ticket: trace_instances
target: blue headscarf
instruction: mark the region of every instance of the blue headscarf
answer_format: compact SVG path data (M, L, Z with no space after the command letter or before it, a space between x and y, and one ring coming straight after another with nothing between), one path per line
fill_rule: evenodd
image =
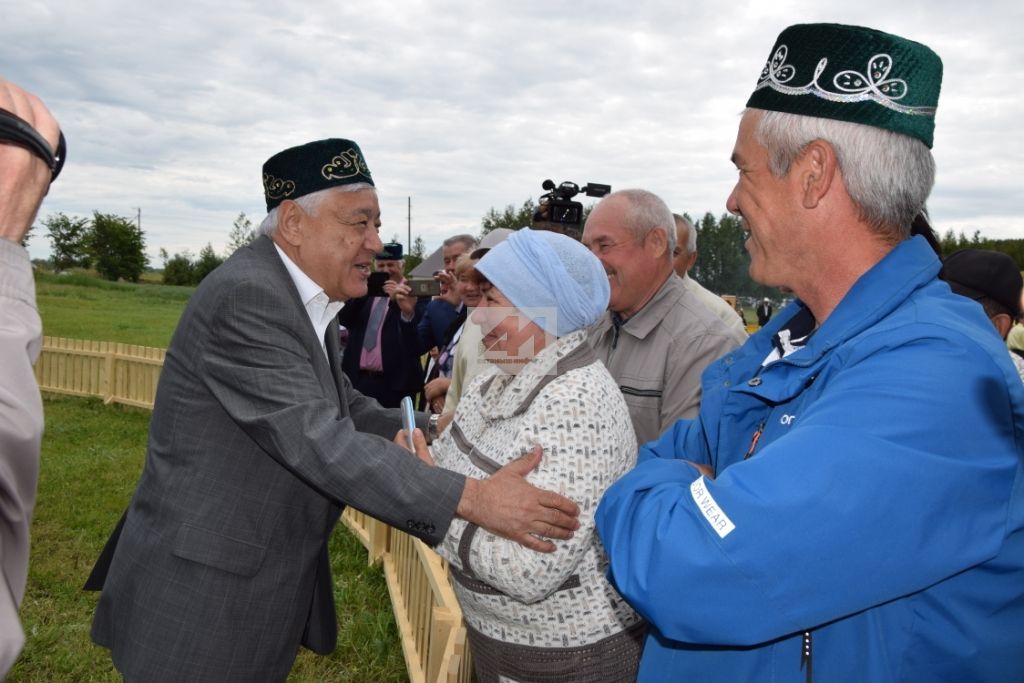
M548 333L560 337L594 324L608 307L610 288L606 273L601 263L588 249L574 239L555 232L523 228L517 231L491 250L474 267L503 293L510 302ZM541 309L551 311L555 315L545 315Z

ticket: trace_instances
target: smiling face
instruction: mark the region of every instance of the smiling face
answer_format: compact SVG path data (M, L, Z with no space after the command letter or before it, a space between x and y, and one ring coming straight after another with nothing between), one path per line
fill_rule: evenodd
M379 272L386 272L391 280L395 282L401 282L404 277L403 272L404 261L391 259L378 259L376 262L376 270Z
M352 192L329 191L314 212L308 212L295 202L287 200L278 207L278 228L274 235L274 240L299 268L323 289L331 301L342 301L367 294L367 280L374 255L384 248L379 236L380 212L376 191L369 189Z
M742 117L731 160L736 165L739 177L727 201L727 208L733 214L742 218L747 235L745 246L751 258L750 275L755 281L765 285L792 288L799 277L801 256L814 244L807 241L799 219L799 174L791 170L785 177L777 178L770 172L767 149L756 140L756 127L761 113L748 110Z
M652 230L639 240L627 224L628 200L621 197L609 197L596 205L586 222L582 239L583 244L600 260L608 276L610 288L609 309L627 318L639 311L662 285L670 273L672 265L666 254L666 241L655 234L659 230Z
M457 286L458 292L464 304L469 307L475 307L479 305L482 298L482 293L479 284L473 276L474 272L472 268L466 268L458 275Z

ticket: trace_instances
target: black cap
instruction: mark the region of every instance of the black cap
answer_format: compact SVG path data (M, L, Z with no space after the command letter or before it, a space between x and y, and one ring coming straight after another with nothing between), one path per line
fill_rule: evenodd
M383 244L382 251L375 255L375 260L401 260L403 257L403 249L402 244L394 242Z
M334 138L311 142L284 150L271 157L264 163L262 176L268 213L286 199L295 199L308 194L335 186L359 183L375 185L359 146L351 140Z
M953 292L976 300L986 296L1004 307L1016 318L1020 313L1021 296L1024 280L1017 264L1009 255L995 251L975 249L966 249L955 252L946 258L938 276L948 283Z

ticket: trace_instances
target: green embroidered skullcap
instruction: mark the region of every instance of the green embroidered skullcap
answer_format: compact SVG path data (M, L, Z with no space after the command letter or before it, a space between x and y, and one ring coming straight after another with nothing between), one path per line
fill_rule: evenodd
M263 182L268 213L286 199L293 199L321 190L336 186L357 183L375 184L358 144L349 140L333 138L312 142L284 150L269 158L263 166Z
M931 149L933 142L934 121L942 79L942 63L938 55L925 45L869 28L832 24L806 24L789 26L779 36L746 107L840 120L882 128L920 139Z

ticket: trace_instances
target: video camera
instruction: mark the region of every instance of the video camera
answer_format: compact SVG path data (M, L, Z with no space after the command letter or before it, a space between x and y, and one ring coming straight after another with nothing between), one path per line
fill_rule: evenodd
M543 181L542 188L549 191L540 197L540 205L535 219L544 219L553 223L570 224L581 224L583 211L582 203L571 200L581 192L590 197L602 197L611 192L611 186L606 184L588 183L581 188L575 183L566 181L556 186L552 180L548 179ZM548 209L546 218L540 215L544 207Z

